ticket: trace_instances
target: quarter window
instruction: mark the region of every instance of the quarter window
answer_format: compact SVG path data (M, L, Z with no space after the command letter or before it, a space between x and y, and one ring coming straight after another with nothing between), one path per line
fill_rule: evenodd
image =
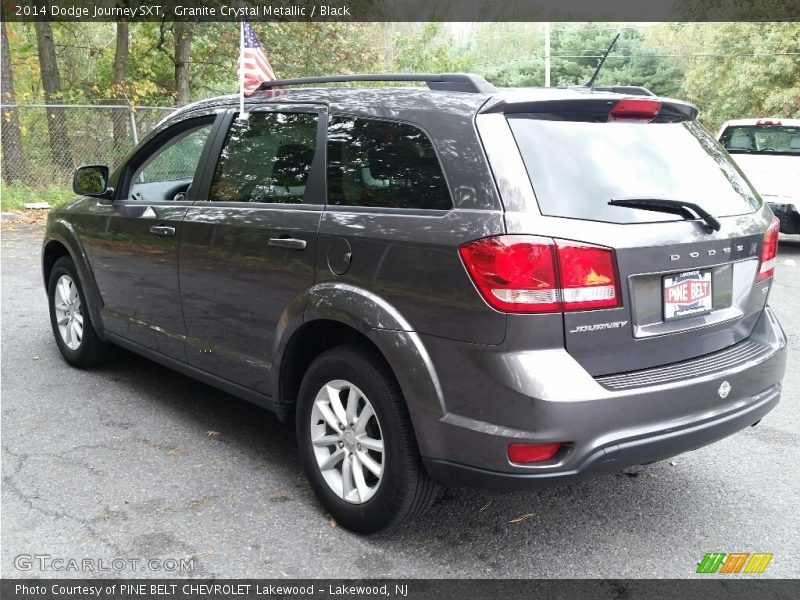
M418 209L452 209L452 203L446 182L431 142L422 130L407 124L356 118L337 117L330 120L328 135L328 203L335 205Z
M308 179L315 153L318 115L304 113L254 112L245 120L236 120L232 123L215 170L209 196L210 201L225 202L296 203L303 202Z

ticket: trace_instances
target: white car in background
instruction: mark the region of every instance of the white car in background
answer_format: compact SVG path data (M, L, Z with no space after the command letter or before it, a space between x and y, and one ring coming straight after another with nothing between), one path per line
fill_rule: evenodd
M800 167L800 119L774 119L746 119L732 120L723 124L717 137L762 197L770 206L773 212L780 220L782 233L800 233Z

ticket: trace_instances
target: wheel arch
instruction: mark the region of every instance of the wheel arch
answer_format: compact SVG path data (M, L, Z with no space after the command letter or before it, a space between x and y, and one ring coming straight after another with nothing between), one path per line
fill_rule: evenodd
M306 371L313 361L323 353L332 348L345 345L356 346L383 363L394 373L386 357L368 336L351 325L343 322L325 318L321 318L303 322L294 330L284 346L278 368L277 396L278 414L282 421L289 422L293 420L298 391Z
M297 395L304 373L317 356L338 345L355 344L383 362L394 376L404 397L415 431L428 428L424 426L430 419L438 420L445 414L444 403L437 373L420 337L396 309L370 292L350 285L322 284L309 291L302 315L298 314L291 325L285 320L275 349L274 392L279 418L290 423L294 418ZM423 453L425 444L424 436L418 436L417 440Z
M70 257L75 262L72 256L65 245L60 240L52 239L44 244L42 252L42 271L45 288L47 288L49 284L50 275L55 262L60 258L64 256Z
M49 281L53 266L62 256L68 256L72 261L78 273L89 312L89 317L94 328L99 337L104 340L102 319L100 313L102 302L94 277L88 254L73 226L64 220L60 219L49 223L42 249L41 262L43 282L46 290L48 289Z

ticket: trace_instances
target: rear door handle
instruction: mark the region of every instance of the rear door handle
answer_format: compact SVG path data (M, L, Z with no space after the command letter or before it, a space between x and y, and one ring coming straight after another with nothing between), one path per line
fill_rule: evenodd
M151 226L149 229L151 233L164 237L173 236L176 234L176 228L169 226L159 225L157 226Z
M268 244L270 246L290 249L301 250L306 249L307 243L305 240L293 238L286 238L281 237L277 238L273 238L269 239Z

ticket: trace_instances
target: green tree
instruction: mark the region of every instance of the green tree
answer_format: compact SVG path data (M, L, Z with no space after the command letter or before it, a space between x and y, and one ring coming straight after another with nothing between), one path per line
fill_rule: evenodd
M682 72L679 62L659 55L659 50L648 45L644 34L637 28L619 25L620 37L599 75L596 85L642 85L661 95L674 95L680 88ZM590 77L614 37L616 26L606 23L555 23L551 35L551 81L553 86L567 86L585 83ZM496 84L513 87L544 85L544 36L540 33L532 33L529 39L528 55L500 64L485 67L485 76ZM500 45L505 47L510 43L501 39Z
M45 101L49 104L61 104L61 81L55 47L54 36L49 22L34 22L36 34L40 73ZM68 168L72 167L70 154L66 118L62 108L47 108L47 121L50 146L50 156L54 163L61 167Z
M190 72L191 56L191 48L194 24L189 22L175 21L173 25L174 49L173 60L175 71L176 105L182 106L190 102L191 98Z
M393 69L398 71L405 72L427 73L460 72L470 70L473 60L472 55L456 44L450 35L446 34L442 23L425 23L420 28L408 27L397 35L394 47Z
M687 59L685 76L680 94L702 108L701 121L714 130L728 119L765 116L800 117L800 41L800 23L736 23L698 24L677 28L671 32L671 38L677 47L690 47L694 56Z
M116 39L111 88L112 94L121 100L120 104L125 105L127 74L129 50L129 24L125 21L118 21L116 25ZM112 136L115 150L120 153L127 143L127 114L123 109L112 111Z
M4 181L11 183L25 178L26 170L26 164L21 145L21 135L18 112L15 108L2 108L2 124L0 131L2 138L2 177ZM12 104L16 101L10 56L6 23L1 23L2 31L2 36L0 52L2 56L2 83L2 95L0 99L3 104Z

